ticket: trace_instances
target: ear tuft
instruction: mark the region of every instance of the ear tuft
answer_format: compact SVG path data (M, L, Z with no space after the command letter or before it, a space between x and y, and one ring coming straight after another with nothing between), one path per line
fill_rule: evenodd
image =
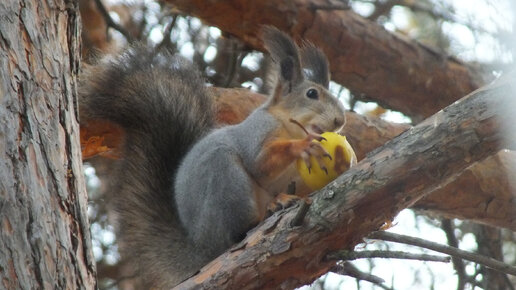
M329 68L329 64L327 59L324 53L320 49L316 47L312 44L307 42L301 51L303 67L308 70L306 77L310 80L323 86L327 89L329 86L330 75Z

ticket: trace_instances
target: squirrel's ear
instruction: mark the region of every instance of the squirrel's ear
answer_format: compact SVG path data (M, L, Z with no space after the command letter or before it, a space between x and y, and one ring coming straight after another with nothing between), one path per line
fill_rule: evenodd
M280 78L278 82L278 86L282 86L287 88L286 94L290 92L292 88L300 84L304 79L301 68L299 51L298 47L292 39L288 35L274 27L270 26L265 26L262 31L262 37L265 47L269 52L273 60L274 61L279 64L279 74Z
M325 54L318 48L312 44L307 42L301 51L303 67L305 68L305 76L310 80L323 86L327 89L329 86L330 75L329 68L329 64Z

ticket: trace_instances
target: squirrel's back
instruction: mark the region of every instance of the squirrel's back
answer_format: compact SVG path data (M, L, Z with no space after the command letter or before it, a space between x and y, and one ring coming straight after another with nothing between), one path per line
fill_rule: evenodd
M172 200L173 180L180 161L198 139L205 135L213 126L213 117L212 100L206 93L204 81L200 73L188 61L164 51L158 51L142 46L133 46L117 57L103 59L99 64L87 69L81 82L80 103L81 122L85 124L89 120L103 120L120 126L125 134L121 151L121 159L114 161L111 183L108 190L114 200L114 208L117 213L116 225L118 242L123 258L135 259L130 265L139 265L138 269L134 269L139 276L145 278L143 287L152 286L162 288L173 286L196 271L205 262L203 257L196 256L196 250L184 240L185 235L178 220L174 202Z

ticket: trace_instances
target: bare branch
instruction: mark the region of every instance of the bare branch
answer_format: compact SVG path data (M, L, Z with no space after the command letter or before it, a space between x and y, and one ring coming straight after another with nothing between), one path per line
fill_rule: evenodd
M351 260L367 258L379 258L400 259L415 260L437 262L442 262L447 263L451 261L451 257L447 256L440 256L425 254L415 253L411 253L400 251L381 251L377 250L369 251L352 251L343 250L328 254L326 258L332 260Z
M458 277L458 281L457 290L461 290L465 289L465 285L467 281L467 275L465 271L465 266L463 260L455 256L452 259L453 266L456 272ZM459 248L458 241L454 233L454 228L450 219L443 219L441 223L441 228L445 233L448 241L448 245L454 248Z
M498 271L516 276L516 267L514 267L489 257L484 256L466 251L456 248L413 237L381 231L377 231L368 235L368 238L376 239L400 243L417 246L448 254L455 257L459 257L476 263L484 265Z
M367 273L361 271L352 264L348 262L339 263L331 269L331 272L338 274L347 276L355 278L359 280L367 281L383 289L389 290L390 288L384 285L385 281L381 278L371 274Z

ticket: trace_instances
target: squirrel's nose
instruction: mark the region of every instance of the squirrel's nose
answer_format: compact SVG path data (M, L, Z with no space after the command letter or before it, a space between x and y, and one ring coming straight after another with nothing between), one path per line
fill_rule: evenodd
M341 128L345 123L345 117L343 116L339 116L334 119L334 124L335 128Z

